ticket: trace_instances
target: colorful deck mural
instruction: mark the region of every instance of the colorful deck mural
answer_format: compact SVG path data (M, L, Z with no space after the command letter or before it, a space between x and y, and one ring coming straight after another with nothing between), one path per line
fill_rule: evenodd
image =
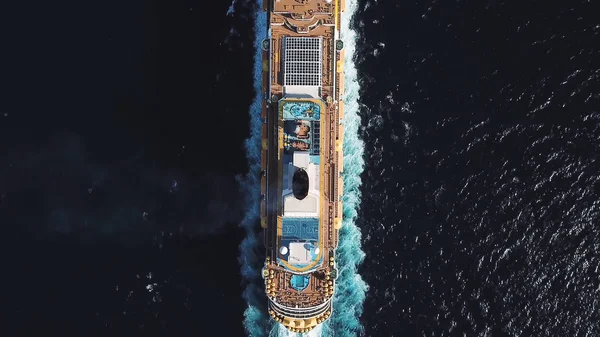
M289 100L285 99L280 102L280 112L283 120L297 119L310 120L319 120L321 111L323 104L318 102L317 100L313 101L307 100Z

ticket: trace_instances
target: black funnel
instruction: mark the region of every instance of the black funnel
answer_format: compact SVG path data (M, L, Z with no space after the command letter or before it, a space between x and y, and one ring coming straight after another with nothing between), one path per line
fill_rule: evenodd
M301 168L294 173L292 183L292 189L294 197L300 200L304 199L307 196L309 187L309 181L307 172Z

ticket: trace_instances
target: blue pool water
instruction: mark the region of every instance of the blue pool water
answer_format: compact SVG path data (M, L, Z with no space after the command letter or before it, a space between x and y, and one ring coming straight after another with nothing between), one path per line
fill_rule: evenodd
M307 288L309 283L310 276L308 275L293 275L291 278L290 282L292 287L296 290L301 291Z
M294 101L287 101L285 100L280 103L282 106L283 115L283 119L292 119L315 120L320 120L320 112L321 106L313 102L307 101L302 102Z

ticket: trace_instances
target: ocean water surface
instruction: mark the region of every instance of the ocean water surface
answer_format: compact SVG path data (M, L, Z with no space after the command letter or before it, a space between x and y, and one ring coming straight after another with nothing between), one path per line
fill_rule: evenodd
M355 7L355 20L346 22L345 45L357 70L347 67L346 153L345 240L339 254L346 267L335 301L338 314L311 335L340 336L600 336L599 138L600 24L591 1L345 1ZM42 332L78 336L134 335L203 336L286 335L285 331L266 320L257 280L262 251L250 209L255 196L247 174L256 171L252 149L255 49L257 1L237 0L229 2L184 1L87 4L63 3L12 4L0 13L6 37L0 72L0 200L1 256L6 287L0 298L1 336L32 336Z
M600 306L599 152L600 26L589 1L560 2L514 1L361 1L357 15L360 19L358 68L361 78L366 163L359 225L366 239L363 245L367 256L361 272L371 287L364 308L365 336L599 336Z

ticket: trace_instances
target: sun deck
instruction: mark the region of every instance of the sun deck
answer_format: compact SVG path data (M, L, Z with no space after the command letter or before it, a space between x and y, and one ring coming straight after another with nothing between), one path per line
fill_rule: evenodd
M277 263L286 269L298 273L306 273L312 271L322 264L323 258L323 251L327 244L323 239L322 220L320 219L322 194L320 188L321 167L320 163L321 113L324 107L324 102L319 99L290 98L279 100L280 132L284 141L280 144L281 184L280 214L281 218L277 234L279 251L277 258Z

